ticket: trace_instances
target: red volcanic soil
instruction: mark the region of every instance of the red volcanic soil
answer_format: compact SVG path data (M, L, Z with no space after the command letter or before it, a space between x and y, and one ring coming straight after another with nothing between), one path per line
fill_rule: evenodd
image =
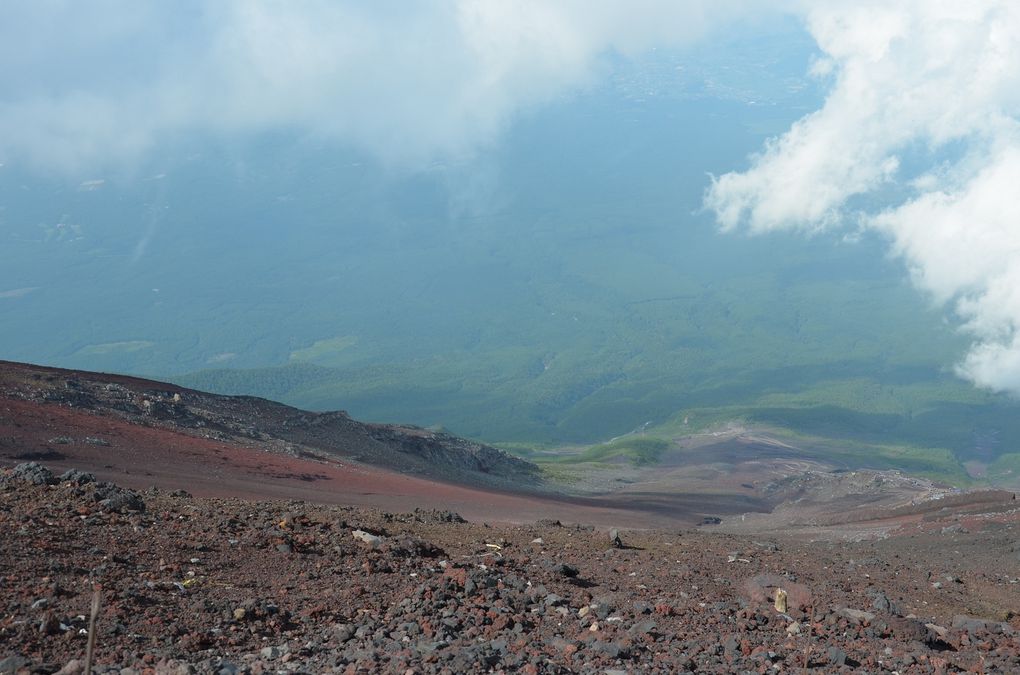
M664 508L661 504L634 499L634 505L614 503L611 499L575 498L452 483L404 474L351 459L326 455L298 456L278 451L279 441L267 437L247 438L176 426L172 420L156 420L129 414L91 401L41 400L39 394L63 393L64 381L87 379L126 388L131 394L158 391L163 398L178 393L192 398L201 396L204 407L221 399L232 404L236 399L209 396L170 385L131 378L0 363L0 466L36 460L58 472L72 467L92 472L101 479L140 489L155 486L167 489L184 489L199 496L301 500L412 511L415 507L451 509L472 520L526 522L547 518L609 526L642 527L698 521L700 513ZM41 373L55 380L37 392L35 378Z
M451 509L472 520L529 521L550 517L583 522L617 523L623 526L641 526L649 522L646 516L614 509L469 487L412 477L358 463L297 458L153 427L145 427L60 406L6 399L0 406L0 464L12 465L29 460L39 461L57 472L74 467L95 473L97 477L140 489L155 486L167 489L184 489L199 496L302 500L324 503L357 505L408 511L417 507ZM73 440L65 444L49 442L62 436ZM94 444L85 439L97 439L109 445Z

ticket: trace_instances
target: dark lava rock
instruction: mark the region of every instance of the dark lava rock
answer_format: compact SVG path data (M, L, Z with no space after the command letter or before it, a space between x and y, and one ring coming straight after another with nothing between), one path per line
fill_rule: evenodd
M145 503L138 494L132 490L120 487L110 483L102 482L96 484L94 498L105 511L121 513L128 511L145 512Z
M986 620L964 615L957 615L953 617L952 624L952 628L966 631L970 633L978 633L985 632L993 634L1012 634L1014 629L1007 623Z
M408 558L420 557L423 558L436 558L444 555L443 550L436 546L419 538L405 535L401 535L392 538L387 541L385 547L388 552L395 557Z
M59 481L51 471L36 462L29 462L17 465L12 471L11 478L19 479L37 485L56 485Z
M875 591L871 593L873 599L872 608L878 612L893 614L899 616L903 616L900 609L883 591Z
M70 483L74 485L83 485L96 482L96 478L93 474L76 469L70 469L59 476L59 481Z
M424 509L416 508L413 513L417 522L428 523L428 522L451 523L466 523L467 521L459 514L455 512L447 510Z
M569 578L576 578L579 574L579 570L575 567L564 563L559 566L557 571L563 576Z

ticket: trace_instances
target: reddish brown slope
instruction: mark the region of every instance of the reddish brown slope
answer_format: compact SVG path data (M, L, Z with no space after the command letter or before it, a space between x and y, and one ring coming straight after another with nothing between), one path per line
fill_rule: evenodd
M0 362L0 464L8 466L35 459L56 471L76 467L130 487L184 489L201 496L291 499L367 506L406 511L419 507L452 509L471 519L525 522L545 518L636 527L696 520L697 514L648 514L596 499L573 499L512 492L511 481L531 476L513 460L495 458L511 469L506 476L491 474L494 484L507 477L506 488L451 483L366 464L376 451L382 462L391 464L405 457L412 470L422 471L401 441L410 437L409 450L429 452L428 460L436 461L435 453L472 444L408 427L359 424L342 413L314 414L249 397L221 397L143 379ZM478 472L464 471L458 476L479 477ZM344 446L356 459L339 455Z

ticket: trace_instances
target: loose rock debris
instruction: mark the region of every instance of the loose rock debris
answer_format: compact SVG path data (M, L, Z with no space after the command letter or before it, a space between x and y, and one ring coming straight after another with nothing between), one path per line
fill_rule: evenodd
M303 503L190 498L186 493L125 491L74 472L55 478L39 465L4 471L0 481L0 672L83 672L93 588L99 588L102 606L96 622L95 670L102 673L421 672L799 672L1019 672L1018 587L1008 576L1018 532L1010 524L997 533L957 534L950 552L937 535L846 545L793 542L765 548L731 535L701 530L604 532L558 523L526 525L470 524L452 516L436 518ZM732 550L756 548L740 565L727 563ZM929 579L948 575L959 580L933 590Z

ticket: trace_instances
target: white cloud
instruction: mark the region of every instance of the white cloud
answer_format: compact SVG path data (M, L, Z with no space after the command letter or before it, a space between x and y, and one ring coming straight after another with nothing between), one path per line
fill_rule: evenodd
M767 144L746 170L715 178L705 200L723 228L814 230L848 224L887 232L920 287L954 308L976 340L960 371L982 385L1020 392L1020 245L1020 221L1014 187L1020 180L1020 4L1007 0L868 0L852 3L834 0L770 3L763 0L605 0L452 0L416 3L250 0L143 3L126 0L13 0L0 5L0 62L19 66L0 69L0 161L94 173L104 165L134 160L166 138L191 134L247 134L284 128L358 147L388 162L404 165L471 154L493 141L513 117L595 81L608 53L635 53L651 47L688 44L728 21L777 4L798 10L825 56L811 64L811 73L832 83L825 105Z
M214 2L139 3L126 0L83 4L66 0L29 0L4 4L0 12L0 58L19 65L0 74L0 156L73 169L102 162L129 160L145 152L162 136L200 132L241 134L285 128L355 145L393 163L414 163L441 155L468 154L492 140L514 115L585 85L599 72L600 57L612 51L626 53L654 45L687 43L727 17L747 12L753 0L731 0L727 2L651 0L589 3L581 0L453 0L416 3L250 0Z
M941 0L902 0L898 2L812 3L806 11L807 26L827 56L813 71L834 78L824 107L796 122L787 133L769 142L747 170L715 178L704 199L724 229L744 228L756 232L783 229L815 230L845 224L875 228L887 234L911 270L917 285L954 309L976 341L958 371L982 386L1020 393L1020 195L1020 40L1020 6L1008 0L960 3Z

